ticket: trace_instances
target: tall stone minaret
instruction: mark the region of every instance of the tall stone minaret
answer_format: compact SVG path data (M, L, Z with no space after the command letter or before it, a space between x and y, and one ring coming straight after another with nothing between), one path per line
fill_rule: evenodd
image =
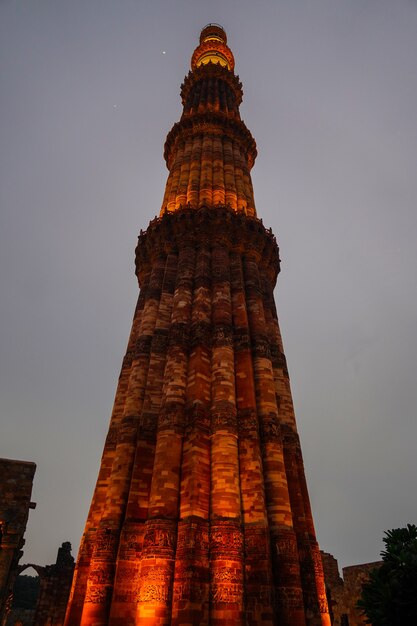
M212 23L203 29L181 90L184 113L166 137L165 157L169 172L161 213L140 236L135 259L140 292L127 349L123 362L99 474L80 549L65 626L239 626L326 626L330 625L320 555L315 536L289 382L273 294L280 265L276 240L257 217L250 173L256 154L256 144L239 115L242 90L224 29Z

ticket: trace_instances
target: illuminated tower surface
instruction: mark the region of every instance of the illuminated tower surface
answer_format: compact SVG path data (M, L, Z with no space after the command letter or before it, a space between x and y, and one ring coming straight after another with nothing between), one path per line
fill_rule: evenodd
M250 172L256 156L256 143L238 114L242 91L224 29L212 23L203 29L181 92L184 113L167 136L164 154L169 172L161 213L140 236L136 252L136 269L140 291L97 482L80 549L65 626L200 626L326 626L330 624L321 561L312 519L287 370L273 296L279 265L278 247L271 231L266 230L256 215Z

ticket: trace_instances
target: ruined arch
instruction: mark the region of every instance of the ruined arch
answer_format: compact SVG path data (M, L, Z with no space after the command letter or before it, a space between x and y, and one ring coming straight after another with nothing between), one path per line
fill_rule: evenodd
M17 574L20 575L30 568L34 570L39 577L39 593L32 623L32 626L62 626L65 616L66 606L72 581L74 566L74 560L71 554L71 544L65 541L59 549L57 556L56 563L51 565L41 566L37 564L31 563L22 564L17 567Z

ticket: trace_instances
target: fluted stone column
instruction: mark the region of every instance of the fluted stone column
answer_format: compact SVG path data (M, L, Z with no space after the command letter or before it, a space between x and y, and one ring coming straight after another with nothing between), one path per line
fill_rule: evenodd
M250 334L241 254L233 253L231 260L231 276L236 387L236 399L239 440L239 463L244 535L245 567L245 618L248 625L265 625L274 624L273 598L273 586L268 521L265 498L264 477L259 432L253 364L250 343Z
M210 538L211 572L211 598L210 623L214 626L244 623L243 602L243 537L241 521L241 505L235 385L235 371L232 328L232 311L230 279L229 253L226 246L215 246L212 251L212 312L213 334L212 370L211 443L211 515Z
M209 247L203 246L197 251L194 276L194 285L190 332L190 353L188 367L186 398L186 425L183 448L180 506L173 595L172 622L173 626L187 623L209 625L209 529L210 499L210 441L209 412L211 401L211 343L210 339L211 319L211 299L210 295L211 283L211 257Z
M139 581L140 568L139 564L142 551L149 501L150 486L155 454L156 427L161 404L167 349L168 334L170 326L174 286L177 270L177 255L169 254L164 262L164 273L158 309L158 313L151 342L148 341L142 345L149 347L149 365L147 369L146 381L142 382L143 396L134 463L130 481L130 487L126 507L125 517L120 537L117 559L117 565L109 624L116 626L135 621L137 602L136 594ZM144 481L144 469L148 469L147 480Z

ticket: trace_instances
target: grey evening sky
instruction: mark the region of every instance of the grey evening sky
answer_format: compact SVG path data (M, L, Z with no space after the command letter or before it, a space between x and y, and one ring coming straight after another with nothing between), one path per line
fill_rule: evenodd
M1 419L0 456L37 462L33 496L38 508L30 513L23 562L51 563L61 542L69 539L77 550L97 474L117 380L137 295L133 264L137 233L159 212L167 173L162 157L164 137L181 112L179 89L202 27L213 20L225 26L244 88L242 116L257 141L259 155L252 174L259 217L277 234L283 265L275 293L288 362L319 544L346 565L378 559L383 530L417 521L417 367L416 216L417 176L417 3L412 0L211 0L0 0L0 174L1 214L0 245Z

